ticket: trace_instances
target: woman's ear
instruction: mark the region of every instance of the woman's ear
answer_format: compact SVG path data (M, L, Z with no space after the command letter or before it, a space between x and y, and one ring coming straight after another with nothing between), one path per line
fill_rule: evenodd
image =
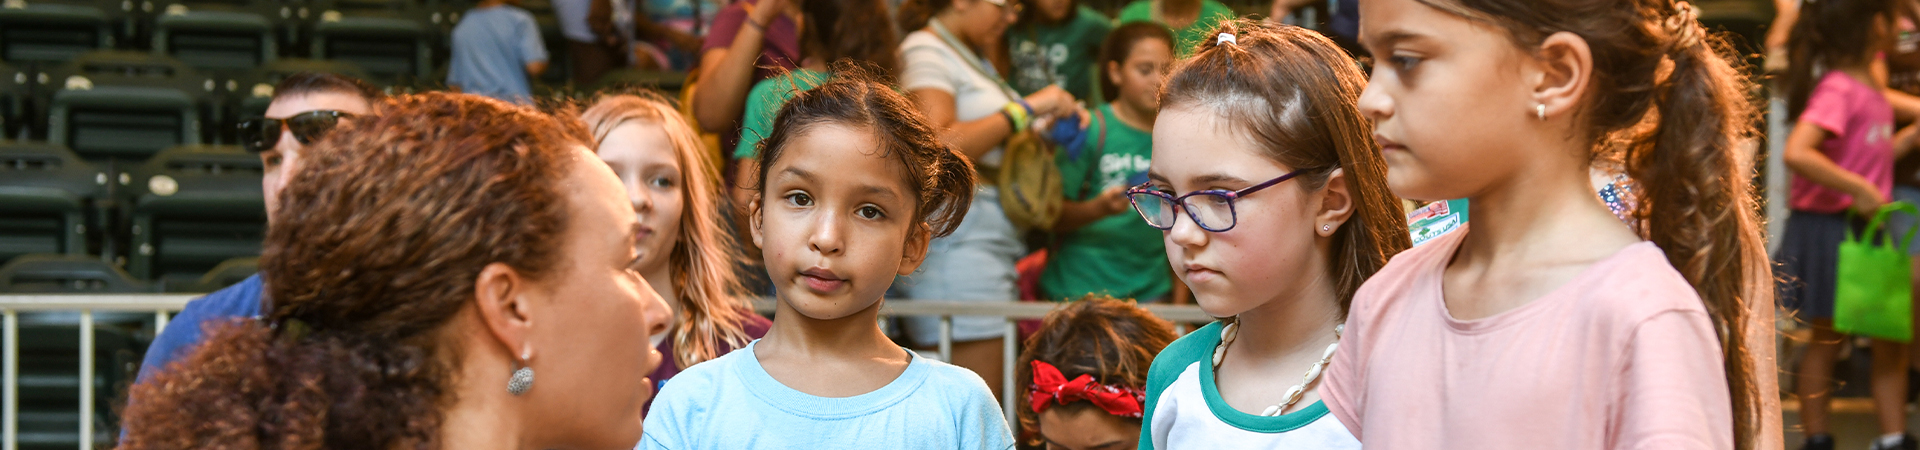
M534 350L529 338L533 322L533 306L527 297L534 292L528 280L514 269L503 263L495 262L484 267L475 282L475 302L479 316L485 327L512 356L523 360L532 358Z
M932 229L926 222L919 222L909 233L903 249L901 263L896 274L904 276L912 274L924 261L929 251Z
M1120 71L1123 69L1119 61L1107 61L1104 66L1107 79L1114 85L1118 85L1122 84L1122 80L1120 78Z
M1316 234L1322 237L1331 237L1354 213L1355 201L1344 174L1344 169L1336 168L1329 174L1324 186L1320 191L1320 205L1319 210L1315 217L1314 230Z
M1528 70L1528 80L1532 85L1532 94L1537 110L1529 112L1546 117L1563 115L1577 107L1584 94L1592 75L1593 65L1591 50L1586 41L1577 35L1565 31L1552 34L1543 41L1533 57L1533 63Z

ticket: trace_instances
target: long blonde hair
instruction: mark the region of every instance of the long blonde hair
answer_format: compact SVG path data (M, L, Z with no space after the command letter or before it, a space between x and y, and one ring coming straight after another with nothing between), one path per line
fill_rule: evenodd
M684 209L680 219L680 233L671 251L668 261L679 307L673 335L672 358L683 368L720 356L717 344L723 343L732 348L743 347L750 339L745 329L746 319L751 311L744 295L745 289L735 275L736 263L743 260L739 248L722 215L721 186L717 162L706 155L697 134L669 101L654 93L608 95L600 97L580 116L589 128L596 153L612 130L629 121L640 121L661 126L668 138L681 165Z

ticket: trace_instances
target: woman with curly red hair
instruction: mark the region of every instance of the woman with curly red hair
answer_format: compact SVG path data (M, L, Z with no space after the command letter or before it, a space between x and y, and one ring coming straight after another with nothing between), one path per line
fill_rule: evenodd
M636 223L618 178L585 147L586 132L579 122L488 99L456 94L425 94L392 98L314 147L280 200L281 216L290 219L270 230L262 260L269 307L262 319L214 325L204 346L132 393L142 399L125 411L129 428L122 448L537 448L630 448L641 436L641 406L651 395L645 377L661 360L646 338L665 327L665 305L634 269Z

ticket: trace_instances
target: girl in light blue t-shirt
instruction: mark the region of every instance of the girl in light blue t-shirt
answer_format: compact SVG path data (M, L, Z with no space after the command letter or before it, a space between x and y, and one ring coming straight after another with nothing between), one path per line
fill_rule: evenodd
M752 238L761 249L778 301L773 325L765 337L739 350L689 369L666 383L647 418L641 449L735 449L752 448L831 449L1011 449L1010 429L984 381L969 370L923 358L890 342L876 324L883 297L896 275L911 274L925 257L931 239L952 233L965 214L974 189L973 167L958 153L944 143L904 97L852 67L836 69L838 76L817 88L798 94L781 109L761 152L751 219Z

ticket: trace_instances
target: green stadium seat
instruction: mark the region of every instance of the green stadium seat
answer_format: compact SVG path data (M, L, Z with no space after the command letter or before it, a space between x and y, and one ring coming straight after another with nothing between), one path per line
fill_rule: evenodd
M0 147L0 261L32 253L88 254L90 238L102 223L96 201L106 196L108 176L62 146L40 143L2 143Z
M28 106L32 97L34 74L26 68L0 62L0 139L9 139L30 132L33 120L30 116Z
M221 83L172 58L145 52L103 51L84 54L52 74L41 104L47 105L47 141L71 148L84 158L94 161L113 160L140 161L165 147L203 142L202 123L213 123L224 114L221 104L213 100Z
M258 256L265 231L266 217L261 181L263 166L258 157L237 147L192 145L172 148L157 154L128 175L134 182L123 187L121 195L129 222L128 270L138 279L156 279L172 274L201 274L232 258Z
M323 12L320 22L314 26L311 54L312 58L353 62L372 76L368 81L381 85L408 83L429 76L434 67L433 54L436 37L433 29L406 13L377 16L348 16L336 11Z
M36 2L30 3L16 1L0 6L0 59L16 64L27 63L60 63L92 50L113 48L115 40L113 32L115 22L108 12L96 6Z
M154 53L169 55L197 69L212 72L246 72L277 59L279 54L274 25L268 18L254 12L200 9L176 4L154 21L153 48Z

